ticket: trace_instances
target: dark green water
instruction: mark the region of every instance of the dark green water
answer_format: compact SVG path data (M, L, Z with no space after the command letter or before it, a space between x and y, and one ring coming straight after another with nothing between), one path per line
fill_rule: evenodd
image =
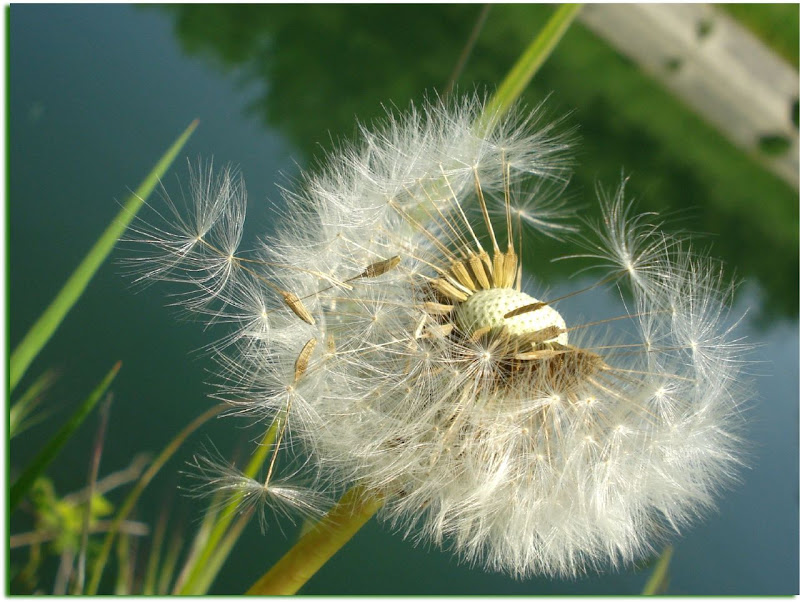
M118 205L177 134L196 116L202 123L183 153L241 165L249 190L248 234L255 235L271 227L267 199L278 201L279 172L291 176L333 138L352 135L355 115L367 120L382 113L381 102L404 107L410 99L444 86L479 10L476 6L135 8L124 6L14 6L11 10L9 73L9 342L13 348L118 209ZM566 124L580 127L579 167L572 186L576 201L591 207L595 181L616 185L622 168L633 175L630 188L644 210L673 211L683 228L709 234L702 238L744 280L734 313L748 312L741 331L761 346L755 379L759 396L749 415L752 467L743 474L742 484L721 498L718 512L677 541L670 594L788 594L798 592L797 195L759 169L576 25L537 78L529 100L534 103L551 92L549 105L555 116L574 109ZM119 263L107 263L30 371L25 381L53 366L62 374L48 401L57 415L13 441L11 468L22 465L117 359L121 359L101 473L123 468L137 452L159 450L173 434L209 405L211 361L195 351L218 336L194 323L177 322L161 287L134 292ZM643 587L644 575L614 574L576 581L516 580L459 565L445 553L417 548L373 521L304 588L304 594L446 594L635 593ZM459 86L465 90L497 83L549 9L494 6ZM172 499L173 525L194 529L203 506L176 491L185 462L206 438L229 455L261 434L245 422L227 417L208 426L164 469L140 507L138 518L152 523L165 497ZM263 537L254 524L240 542L211 592L238 594L290 545L275 523ZM83 486L96 422L90 420L49 471L60 493ZM549 265L540 277L556 286L567 274ZM171 190L186 170L180 161L165 181ZM24 519L15 515L11 532L24 528Z

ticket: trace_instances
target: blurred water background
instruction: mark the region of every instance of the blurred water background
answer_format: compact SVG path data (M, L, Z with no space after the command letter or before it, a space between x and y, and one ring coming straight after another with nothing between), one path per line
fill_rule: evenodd
M245 175L250 199L247 236L272 228L268 200L280 202L278 189L336 140L355 134L355 117L367 122L383 113L382 104L400 107L446 86L482 6L291 6L213 5L168 7L15 5L10 8L9 81L8 330L12 350L134 188L177 134L197 117L201 124L182 154L238 164ZM669 592L675 594L790 594L798 592L798 193L757 165L588 31L576 23L533 82L525 100L533 106L546 97L550 113L579 128L578 166L569 193L589 212L594 211L595 183L617 186L623 168L639 209L670 214L678 227L700 233L698 241L726 262L729 272L742 280L733 314L747 312L741 332L759 346L753 368L758 397L747 415L752 446L741 484L721 498L718 512L676 541ZM22 387L48 367L61 374L47 402L54 415L13 442L11 470L23 465L118 358L124 364L117 380L100 474L124 468L139 451L157 452L183 425L210 405L212 363L197 350L221 334L176 319L161 286L135 293L117 261L105 265L27 375ZM516 580L458 564L449 554L414 546L374 520L301 590L308 594L628 594L640 591L647 574L628 571L572 581ZM185 463L206 439L228 456L244 452L261 431L242 420L227 418L209 424L162 470L135 516L151 524L168 503L172 528L195 529L204 505L181 494ZM496 85L553 9L545 6L500 5L492 7L458 85L467 93ZM211 591L222 594L242 592L289 547L297 527L273 520L265 536L251 524ZM60 494L85 485L96 421L90 418L48 472ZM746 17L797 67L797 5L752 7ZM537 279L557 290L576 266L537 262ZM185 160L180 159L164 181L172 192L186 176ZM25 516L12 516L11 532L26 528ZM550 253L549 242L538 240L536 253ZM26 557L15 550L11 565L23 563Z

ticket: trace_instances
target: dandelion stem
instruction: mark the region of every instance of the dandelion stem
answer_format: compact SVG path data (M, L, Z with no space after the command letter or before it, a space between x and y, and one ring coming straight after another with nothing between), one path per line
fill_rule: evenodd
M297 542L293 548L246 592L247 595L288 595L295 594L332 556L350 540L353 536L373 515L382 505L384 500L382 496L368 495L362 486L355 486L346 492L328 514Z

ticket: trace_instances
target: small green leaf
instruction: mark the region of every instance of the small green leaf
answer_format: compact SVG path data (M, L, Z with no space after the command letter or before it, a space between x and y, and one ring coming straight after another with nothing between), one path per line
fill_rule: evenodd
M27 333L11 355L9 367L9 391L13 391L31 363L46 344L67 314L79 299L89 282L100 267L145 200L151 193L176 156L198 124L196 119L171 146L136 190L128 199L116 217L106 229L70 277L51 303Z
M9 506L9 511L13 511L37 479L52 461L66 442L83 422L90 412L105 393L121 367L121 362L117 362L103 380L48 443L44 447L11 487Z

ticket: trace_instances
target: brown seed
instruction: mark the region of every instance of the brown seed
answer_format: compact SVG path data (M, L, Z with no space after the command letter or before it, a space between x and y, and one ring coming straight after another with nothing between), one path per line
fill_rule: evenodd
M513 310L503 315L504 319L508 319L522 314L532 312L544 307L548 304L544 302L534 302L536 303L529 304Z
M423 308L426 313L433 315L447 315L451 313L455 306L452 305L433 302L423 302Z
M542 343L549 340L557 338L565 330L556 326L548 326L548 327L523 335L523 342L535 344Z
M491 286L486 272L484 268L484 264L479 256L475 255L471 255L469 259L469 265L479 285L483 289L489 289Z
M550 359L557 356L569 353L572 350L566 349L542 349L529 352L517 353L514 357L519 360L541 360Z
M476 330L470 335L469 340L472 342L476 342L482 337L490 332L494 328L491 326L485 326Z
M504 265L504 254L498 251L494 253L493 260L493 273L494 287L503 288L506 286L504 278L505 274Z
M377 277L395 268L400 263L401 259L398 255L385 260L376 262L368 266L358 277L361 278L372 278Z
M455 327L454 323L447 323L443 324L432 324L422 332L418 338L434 338L438 339L447 337L451 334Z
M517 257L514 251L509 251L505 254L504 265L504 279L505 283L504 286L509 288L512 287L517 273Z
M468 297L468 295L443 278L438 278L433 282L433 286L444 296L453 301L464 302Z
M304 374L307 370L311 354L312 354L317 344L317 338L312 338L303 346L295 363L294 374L294 379L296 383Z
M453 262L450 269L453 275L460 284L472 290L477 290L475 284L470 276L468 271L462 262Z
M314 318L298 297L290 292L281 290L279 291L288 307L302 320L311 325L315 324Z

